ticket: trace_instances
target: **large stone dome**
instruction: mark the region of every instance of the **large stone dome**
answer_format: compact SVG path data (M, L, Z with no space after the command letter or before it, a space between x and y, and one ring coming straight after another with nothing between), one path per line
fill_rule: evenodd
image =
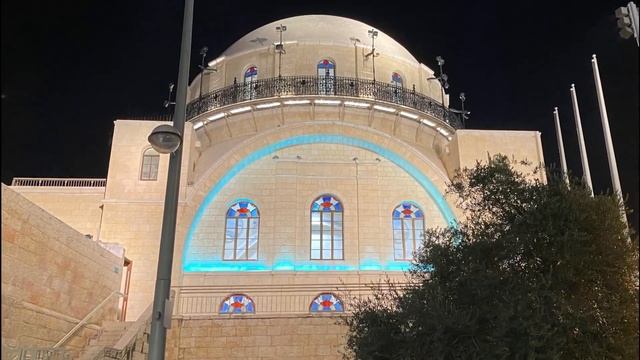
M287 27L284 37L284 42L293 41L303 44L316 44L354 46L350 38L354 37L361 40L361 44L370 46L371 40L367 32L374 27L359 21L343 17L327 15L304 15L277 20L256 29L247 34L230 46L222 55L228 57L265 47L279 41L279 36L275 28L281 24ZM413 63L418 64L416 58L399 43L378 29L378 36L375 41L376 51L391 57L395 57Z

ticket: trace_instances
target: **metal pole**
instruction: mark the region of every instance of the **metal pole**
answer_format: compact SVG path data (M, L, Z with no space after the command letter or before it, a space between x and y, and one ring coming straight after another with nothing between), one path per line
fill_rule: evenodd
M199 96L199 101L201 101L202 97L203 82L203 78L205 71L204 63L205 61L206 52L202 52L201 71L200 77Z
M161 235L151 326L149 341L149 359L158 360L163 360L165 356L166 336L166 330L170 326L171 316L170 288L176 225L180 178L181 163L183 142L170 156ZM184 142L184 127L186 111L186 100L189 70L194 0L185 0L182 36L176 99L173 121L173 125L182 136Z
M591 60L598 101L602 124L608 158L611 177L614 190L619 199L622 200L622 193L619 176L615 154L609 124L606 106L603 93L602 87L596 55L594 53ZM626 215L623 207L621 210L623 219L626 224Z
M578 107L575 89L575 85L571 84L570 92L573 106L577 132L578 136L578 140L582 164L583 172L583 179L588 187L592 197L593 195L593 189L590 172L584 139L581 123L580 115Z
M632 28L637 45L638 46L640 46L640 20L638 14L638 9L635 4L634 2L629 2L627 5L628 10Z
M555 121L556 132L559 150L560 155L560 159L562 174L564 180L569 186L569 182L568 173L566 159L565 155L562 135L559 117L558 109L559 108L555 107L553 112Z

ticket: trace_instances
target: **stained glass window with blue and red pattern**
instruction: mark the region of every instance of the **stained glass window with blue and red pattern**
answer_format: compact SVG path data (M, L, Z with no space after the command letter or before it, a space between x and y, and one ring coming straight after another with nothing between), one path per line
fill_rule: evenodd
M392 75L391 84L398 87L403 87L403 80L401 76L401 75L396 72L393 72Z
M258 256L259 216L258 208L250 202L246 201L241 201L232 205L228 210L226 216L225 238L223 252L223 260L257 260Z
M219 314L234 314L251 313L255 313L255 305L252 299L247 296L243 294L234 294L227 297L221 304L219 310Z
M255 83L257 79L258 70L256 66L251 66L245 71L244 76L243 95L245 100L254 99L256 95Z
M343 207L341 202L332 195L322 195L313 202L311 208L311 260L343 260Z
M344 312L344 307L342 301L338 297L331 293L322 293L315 298L312 302L310 306L310 313L321 313L340 312Z
M318 86L318 95L332 95L336 92L334 90L335 72L335 64L332 60L324 59L317 64Z
M411 260L413 257L413 253L422 243L422 239L424 231L424 215L422 210L414 204L409 202L403 202L393 210L392 218L394 253L395 260Z

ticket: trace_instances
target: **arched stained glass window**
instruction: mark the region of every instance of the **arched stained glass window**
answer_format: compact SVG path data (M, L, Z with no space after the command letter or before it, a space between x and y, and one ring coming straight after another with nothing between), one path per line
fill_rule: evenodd
M403 79L400 74L396 73L398 72L393 72L392 75L391 80L393 95L393 101L396 103L402 103L404 90L403 87Z
M424 215L422 210L414 204L408 202L404 202L394 209L392 219L393 228L394 258L397 260L411 260L413 257L413 252L421 245L424 228Z
M311 260L343 260L343 208L341 202L331 195L322 195L313 202L311 208Z
M342 301L338 297L331 293L322 293L315 298L312 302L310 306L310 312L313 313L341 312L344 312L344 307Z
M245 201L241 201L232 205L228 210L226 216L225 241L224 240L223 260L257 260L258 254L259 214L257 207L252 203Z
M224 299L220 306L219 311L220 314L232 314L251 313L255 313L255 305L252 299L246 295L242 294L233 294Z
M335 64L332 60L324 59L317 64L318 86L318 95L334 95L335 93L334 80L335 82Z
M157 180L159 161L160 156L158 152L153 149L148 149L144 151L142 161L140 180Z
M257 79L258 70L256 66L251 66L245 71L244 76L243 95L245 100L254 99L256 96L255 83Z

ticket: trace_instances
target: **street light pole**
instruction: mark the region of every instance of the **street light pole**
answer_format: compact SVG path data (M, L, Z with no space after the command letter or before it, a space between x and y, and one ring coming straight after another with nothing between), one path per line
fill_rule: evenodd
M166 330L170 327L171 321L172 303L169 298L170 294L171 277L175 237L182 152L183 145L181 141L179 145L170 156L166 190L159 254L149 341L149 359L160 360L165 358ZM173 125L179 136L184 137L184 127L186 111L186 100L189 72L193 14L193 0L185 0L179 69L176 98L173 120Z

